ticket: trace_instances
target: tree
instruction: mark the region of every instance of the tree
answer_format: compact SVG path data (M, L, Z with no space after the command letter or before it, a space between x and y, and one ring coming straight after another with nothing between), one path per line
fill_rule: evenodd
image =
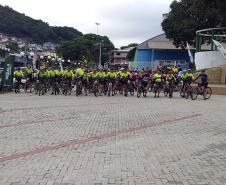
M85 59L88 61L88 64L98 64L100 47L100 42L101 44L102 54L101 56L102 60L102 64L109 61L109 53L113 48L114 50L114 46L107 36L101 36L93 34L87 34L76 38L71 41L63 43L57 50L58 55L62 56L63 58L77 61Z
M225 8L226 3L219 0L183 0L179 1L173 1L170 6L170 12L164 15L165 17L161 25L166 34L167 38L173 41L174 45L177 47L186 48L186 41L191 45L195 45L194 41L195 37L196 31L201 29L213 27L219 27L225 25L226 18L226 14L222 7L223 5Z
M120 49L122 50L126 48L133 47L137 47L139 45L136 43L131 43L126 46L121 46Z

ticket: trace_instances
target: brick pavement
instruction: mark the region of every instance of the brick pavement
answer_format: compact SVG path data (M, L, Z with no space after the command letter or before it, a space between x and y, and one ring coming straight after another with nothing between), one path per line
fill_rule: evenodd
M174 184L185 185L226 185L226 96L214 96L208 101L199 100L195 101L181 99L177 96L171 100L163 97L156 99L152 97L138 99L134 97L123 98L119 96L110 98L106 97L84 97L66 96L44 96L40 97L27 94L5 94L0 96L0 185L18 184L37 185L96 184L137 184L170 185Z

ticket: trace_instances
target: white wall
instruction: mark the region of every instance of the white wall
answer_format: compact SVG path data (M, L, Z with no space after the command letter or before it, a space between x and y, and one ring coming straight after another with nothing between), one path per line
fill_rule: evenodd
M195 59L196 69L198 70L206 68L216 67L221 65L226 64L226 60L223 58L222 54L218 51L206 51L202 52L196 52L195 55Z

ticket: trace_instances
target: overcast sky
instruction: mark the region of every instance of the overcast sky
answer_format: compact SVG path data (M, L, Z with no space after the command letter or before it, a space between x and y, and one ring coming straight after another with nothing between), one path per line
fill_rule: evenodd
M94 22L102 23L99 27L99 34L108 36L113 43L117 47L131 43L140 43L150 38L163 32L161 26L162 14L169 12L169 6L172 0L63 0L0 0L0 5L7 5L18 11L36 19L40 19L48 23L53 26L70 26L75 28L84 33L97 33L97 27Z

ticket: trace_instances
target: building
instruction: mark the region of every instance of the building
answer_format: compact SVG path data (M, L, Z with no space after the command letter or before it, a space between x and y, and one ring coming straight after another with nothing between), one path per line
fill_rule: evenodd
M162 34L145 41L137 46L137 48L133 65L139 69L148 68L156 69L158 65L179 65L183 68L187 68L188 67L190 62L190 58L187 50L183 50L180 48L176 48L173 44L169 39L167 39L165 34Z
M126 48L122 50L112 50L110 53L109 62L111 67L112 66L119 67L119 66L124 67L128 67L130 62L131 62L131 59L135 52L136 48L134 47L128 47L130 48Z
M46 51L54 51L56 46L54 46L56 45L51 42L47 42L43 44L43 50Z

